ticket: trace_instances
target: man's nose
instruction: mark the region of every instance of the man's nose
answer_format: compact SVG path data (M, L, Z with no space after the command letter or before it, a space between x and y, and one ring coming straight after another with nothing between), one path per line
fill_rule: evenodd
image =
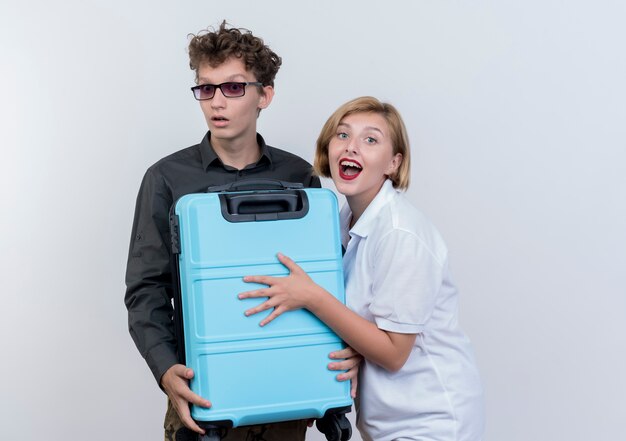
M224 95L221 89L222 88L216 88L215 93L212 99L211 98L211 103L212 107L218 108L222 108L225 106L226 100L227 99Z

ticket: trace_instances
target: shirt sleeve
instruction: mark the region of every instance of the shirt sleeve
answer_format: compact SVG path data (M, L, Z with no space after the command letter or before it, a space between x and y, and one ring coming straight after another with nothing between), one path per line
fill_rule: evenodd
M131 237L126 276L126 286L125 303L128 310L128 322L130 334L141 354L147 362L159 386L161 377L170 367L178 362L176 341L173 323L171 256L171 248L169 228L169 210L172 203L172 197L162 177L149 169L143 179L137 199Z
M400 333L423 333L426 324L434 311L437 295L442 285L443 265L420 238L413 233L401 230L393 230L382 238L375 248L373 263L373 299L370 308L378 327L388 331Z

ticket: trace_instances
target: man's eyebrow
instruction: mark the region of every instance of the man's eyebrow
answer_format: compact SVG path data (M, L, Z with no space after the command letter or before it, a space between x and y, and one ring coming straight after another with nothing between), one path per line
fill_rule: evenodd
M235 74L226 78L224 82L248 82L243 74ZM199 77L198 80L198 84L222 84L220 83L215 83L211 82L211 80L205 77Z

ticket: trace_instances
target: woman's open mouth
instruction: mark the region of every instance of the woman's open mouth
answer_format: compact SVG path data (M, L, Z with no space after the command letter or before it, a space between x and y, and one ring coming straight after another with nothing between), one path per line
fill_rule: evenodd
M363 168L361 164L357 161L352 159L342 158L339 162L339 174L342 179L347 180L353 180L359 175Z

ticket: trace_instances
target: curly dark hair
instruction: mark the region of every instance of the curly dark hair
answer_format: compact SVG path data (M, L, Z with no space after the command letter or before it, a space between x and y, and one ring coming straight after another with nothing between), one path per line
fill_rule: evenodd
M282 63L281 58L266 45L261 38L254 36L251 31L243 28L228 28L225 19L217 31L204 30L196 35L190 34L191 39L189 45L190 68L196 72L196 81L199 65L206 63L213 67L218 66L231 57L240 58L244 63L246 69L254 74L257 80L265 86L274 86L274 79Z

